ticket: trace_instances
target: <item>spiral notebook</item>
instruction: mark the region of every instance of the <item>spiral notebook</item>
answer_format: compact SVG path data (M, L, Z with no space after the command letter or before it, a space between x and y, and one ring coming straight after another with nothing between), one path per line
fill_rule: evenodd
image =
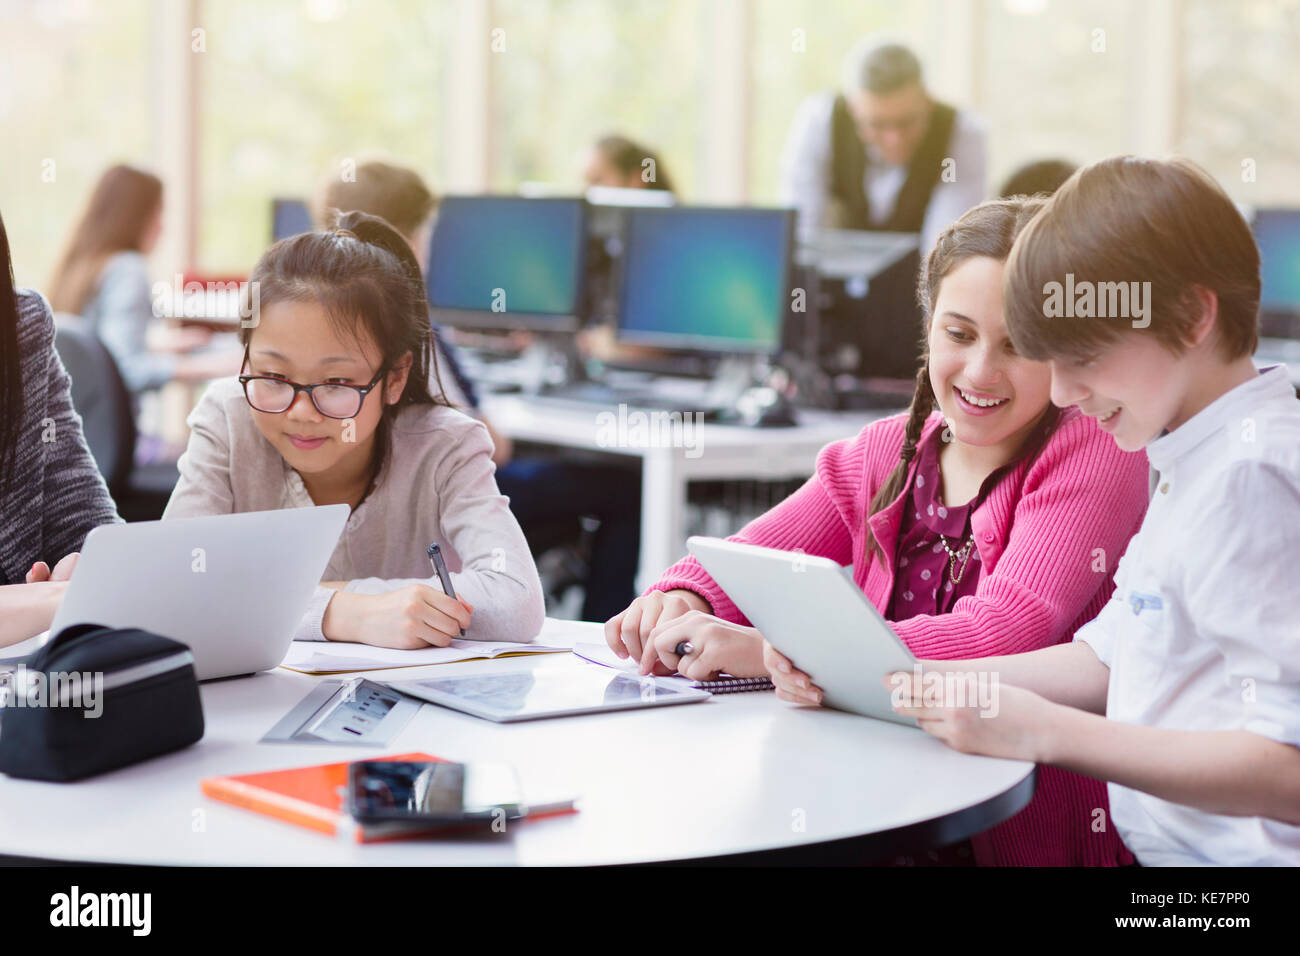
M724 676L719 679L706 681L689 680L685 678L678 678L693 688L705 690L713 694L722 694L769 690L775 689L771 679L767 677L736 677ZM573 647L574 654L590 662L619 670L635 670L637 665L635 660L618 658L606 644L600 644L577 642Z

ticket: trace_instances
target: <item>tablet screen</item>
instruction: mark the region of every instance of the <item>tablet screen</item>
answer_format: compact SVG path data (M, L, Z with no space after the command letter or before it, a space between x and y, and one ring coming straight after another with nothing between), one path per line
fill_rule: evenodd
M591 710L661 703L704 695L690 688L677 689L665 682L618 673L599 668L543 667L531 671L430 679L402 683L398 689L410 689L420 696L422 691L438 697L438 702L463 705L504 717Z

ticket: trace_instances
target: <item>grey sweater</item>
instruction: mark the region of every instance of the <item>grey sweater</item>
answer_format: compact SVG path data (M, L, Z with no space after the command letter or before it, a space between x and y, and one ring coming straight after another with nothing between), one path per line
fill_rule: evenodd
M432 542L441 544L454 587L475 609L467 639L529 642L540 630L544 619L544 603L538 574L522 531L495 483L491 441L483 424L449 407L428 405L402 407L392 423L389 459L377 477L375 488L348 519L322 580L348 582L347 591L375 594L418 582L442 590L425 551ZM313 506L303 481L259 431L236 377L213 382L189 418L191 437L179 464L181 477L163 519ZM321 622L334 590L319 587L299 626L295 640L322 640Z
M98 525L121 520L83 437L81 419L73 408L70 395L70 379L54 347L54 327L50 306L37 291L18 289L18 344L24 401L18 445L14 451L12 480L0 503L0 584L22 583L33 562L43 560L51 566L68 553L79 551L88 532Z

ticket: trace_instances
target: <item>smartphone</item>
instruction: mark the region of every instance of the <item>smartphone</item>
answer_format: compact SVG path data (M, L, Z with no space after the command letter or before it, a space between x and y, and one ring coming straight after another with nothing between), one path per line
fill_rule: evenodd
M517 775L511 766L502 764L411 761L360 761L349 764L346 810L361 824L399 823L456 825L479 823L490 825L496 821L520 819L526 812Z

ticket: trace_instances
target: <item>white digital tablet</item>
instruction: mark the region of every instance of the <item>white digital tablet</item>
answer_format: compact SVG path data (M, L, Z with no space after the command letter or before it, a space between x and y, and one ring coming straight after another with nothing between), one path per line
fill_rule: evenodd
M421 680L386 682L389 687L410 696L496 722L510 722L597 712L691 703L710 699L708 691L694 689L681 682L647 676L641 677L583 665L579 667L549 666L530 670L429 678Z
M826 558L698 536L689 538L686 546L764 637L822 689L824 706L914 726L916 721L898 716L891 707L890 690L882 681L887 673L912 670L916 659L854 582L851 569Z

